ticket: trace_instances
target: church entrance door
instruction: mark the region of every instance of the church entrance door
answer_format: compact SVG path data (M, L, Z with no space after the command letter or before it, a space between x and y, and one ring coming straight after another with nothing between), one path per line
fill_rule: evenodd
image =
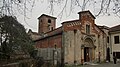
M90 61L89 56L89 47L85 47L84 50L84 62L89 62Z

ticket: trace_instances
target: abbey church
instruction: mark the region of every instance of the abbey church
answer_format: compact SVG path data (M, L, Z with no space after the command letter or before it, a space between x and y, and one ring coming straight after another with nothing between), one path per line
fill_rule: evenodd
M109 35L108 36L108 32L109 28L105 26L102 26L96 25L95 18L91 12L89 11L80 11L82 12L78 12L79 18L74 20L70 20L68 21L62 22L62 26L58 28L56 28L56 17L48 16L50 15L43 14L38 18L39 22L38 23L38 33L32 32L29 31L30 35L31 34L33 35L30 37L34 38L35 46L35 47L38 51L37 56L41 57L54 63L55 64L59 62L59 63L72 64L76 63L77 64L83 64L85 62L94 62L105 61L109 55L108 51L107 53L107 48L110 48L110 45L109 45L107 40Z

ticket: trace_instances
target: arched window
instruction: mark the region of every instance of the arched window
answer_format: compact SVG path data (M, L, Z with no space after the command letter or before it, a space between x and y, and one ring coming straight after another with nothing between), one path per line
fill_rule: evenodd
M48 19L48 23L51 23L51 21L52 20Z

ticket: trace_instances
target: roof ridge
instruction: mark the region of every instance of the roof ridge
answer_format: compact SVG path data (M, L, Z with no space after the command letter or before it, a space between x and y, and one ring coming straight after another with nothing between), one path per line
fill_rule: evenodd
M42 14L39 18L38 16L38 19L43 16L51 17L52 18L57 19L57 18L46 14Z
M62 22L62 24L65 23L72 22L79 21L79 19L73 19L75 20L70 20Z
M120 31L120 24L115 26L114 26L109 29L110 32Z

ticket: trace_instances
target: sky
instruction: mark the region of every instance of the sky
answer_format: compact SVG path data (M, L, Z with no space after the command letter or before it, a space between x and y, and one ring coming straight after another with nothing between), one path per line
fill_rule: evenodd
M64 21L78 19L79 17L78 12L79 12L82 10L78 7L74 7L72 11L70 12L69 6L71 5L65 6L67 7L66 12L64 12L62 17L60 20L60 16L57 15L59 15L61 10L62 10L63 7L61 6L60 5L65 5L64 4L63 2L63 4L59 4L59 5L59 7L57 3L57 6L55 3L54 7L54 11L53 9L54 13L52 13L54 14L50 13L50 7L48 2L43 0L38 1L40 0L38 0L34 6L33 10L31 10L33 11L27 14L28 18L27 17L24 21L24 16L22 15L16 16L18 17L18 21L22 24L24 25L28 32L29 29L32 29L32 31L37 32L38 32L38 19L37 19L40 15L45 14L52 16L57 17L56 22L56 27L58 27L62 25L60 24ZM100 25L104 25L110 27L117 25L119 25L120 23L120 18L117 16L113 14L109 15L111 16L104 15L100 16L95 19L95 24ZM93 15L95 14L95 13L94 9L89 8L85 10L90 10Z

